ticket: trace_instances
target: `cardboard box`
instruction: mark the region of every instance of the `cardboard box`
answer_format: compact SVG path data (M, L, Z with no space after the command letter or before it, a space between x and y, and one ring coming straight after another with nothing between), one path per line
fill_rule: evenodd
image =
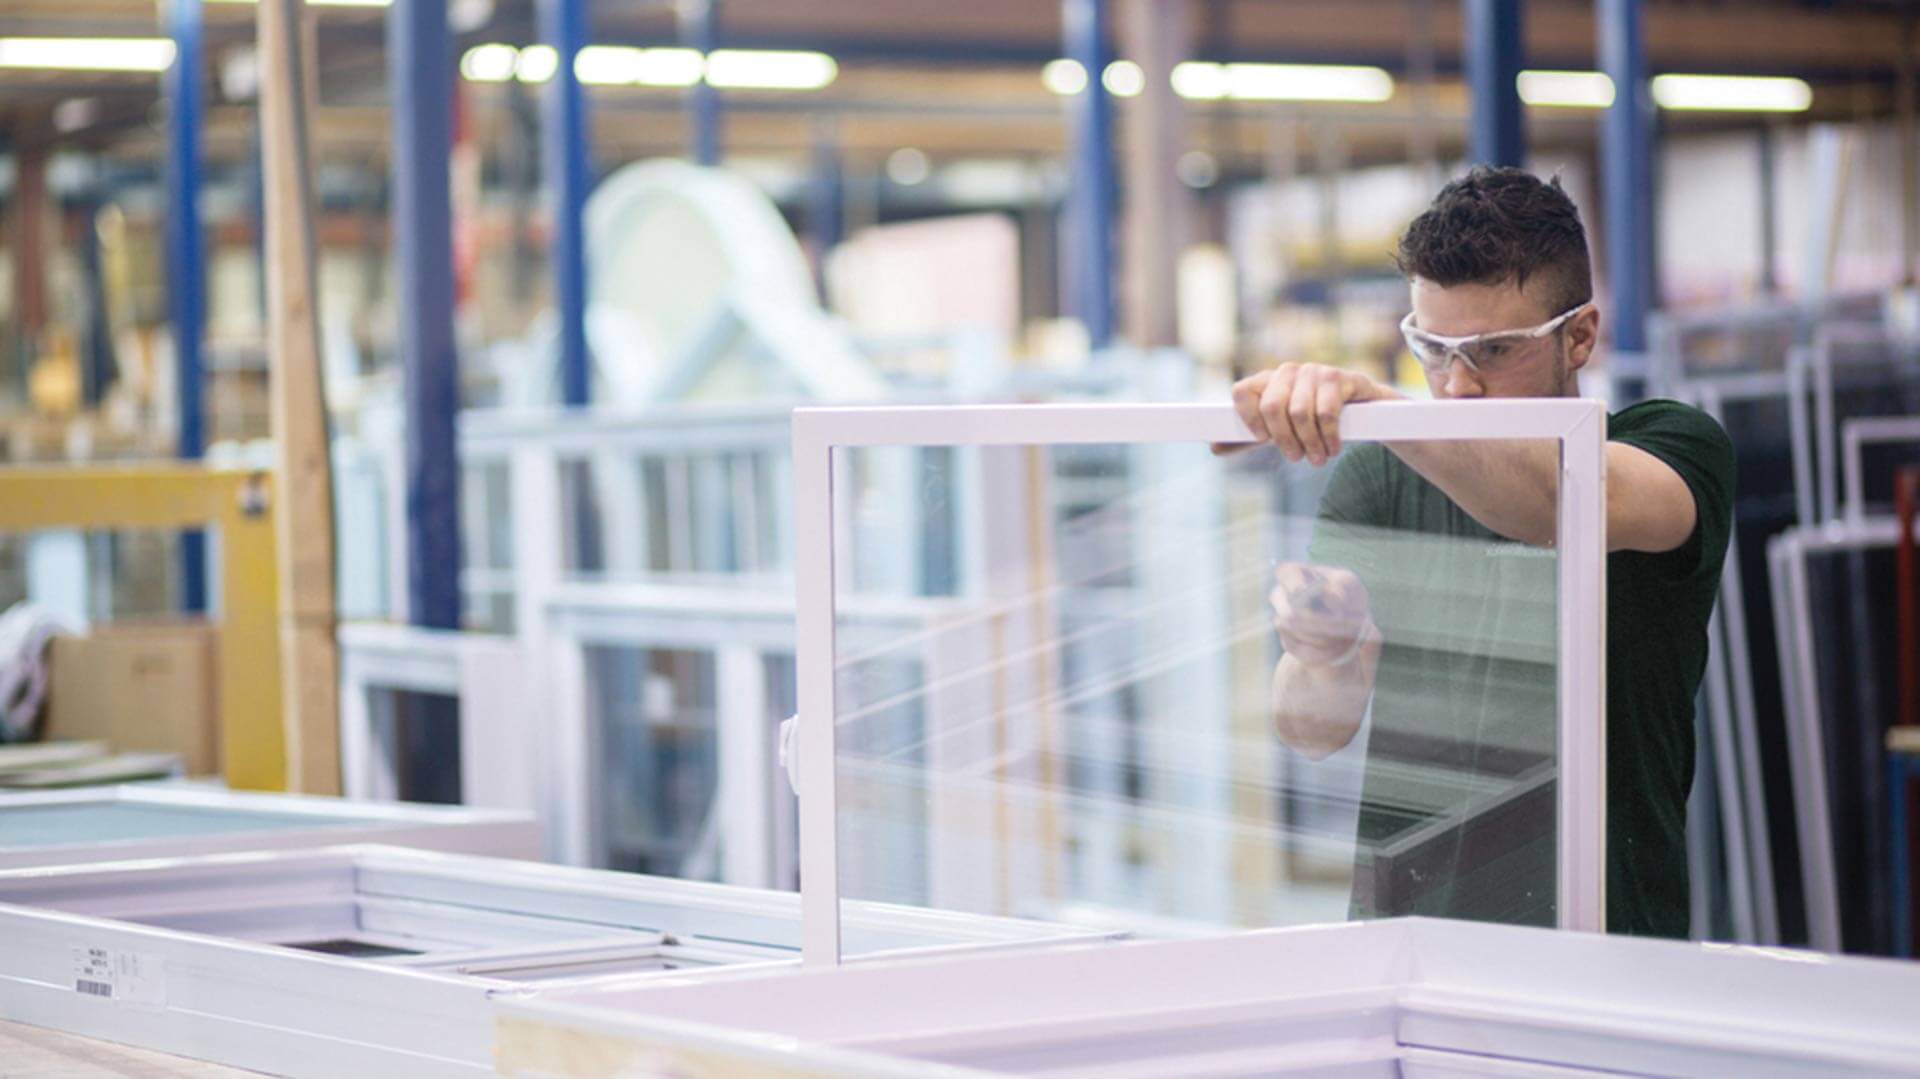
M57 637L50 645L47 710L43 738L50 740L101 740L119 752L167 752L180 754L189 775L211 775L220 772L215 646L217 629L209 623L192 621L98 623L86 637Z

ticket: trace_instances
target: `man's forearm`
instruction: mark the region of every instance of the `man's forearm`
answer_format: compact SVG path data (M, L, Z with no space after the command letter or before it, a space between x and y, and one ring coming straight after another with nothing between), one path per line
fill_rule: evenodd
M1551 546L1557 532L1559 455L1558 444L1547 439L1467 442L1387 442L1387 447L1482 525L1514 541L1539 546Z
M1360 726L1373 692L1381 646L1379 634L1371 626L1351 660L1333 665L1312 665L1286 654L1276 665L1271 685L1271 709L1277 735L1284 744L1313 759L1321 759L1349 745Z

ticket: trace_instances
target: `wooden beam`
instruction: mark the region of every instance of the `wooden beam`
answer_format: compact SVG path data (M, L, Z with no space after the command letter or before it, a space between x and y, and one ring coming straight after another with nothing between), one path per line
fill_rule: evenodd
M1138 64L1145 74L1145 90L1121 112L1125 130L1124 214L1125 239L1122 259L1125 272L1124 323L1130 344L1147 349L1177 346L1177 264L1190 238L1191 194L1177 177L1177 163L1186 145L1187 104L1171 90L1171 71L1192 54L1193 36L1187 3L1158 0L1123 0L1118 19L1123 54Z
M37 138L17 134L15 195L12 200L13 218L8 232L12 245L12 272L14 291L14 320L27 351L22 362L31 363L47 319L46 278L46 226L51 217L47 180L47 171L50 154L45 144Z
M338 688L331 478L316 311L315 256L307 119L313 99L308 88L309 52L302 41L313 29L303 15L303 0L262 0L257 7L262 79L260 84L271 418L276 450L276 486L282 501L275 516L279 570L279 640L283 671L283 716L289 749L291 790L338 795L341 781L338 736Z

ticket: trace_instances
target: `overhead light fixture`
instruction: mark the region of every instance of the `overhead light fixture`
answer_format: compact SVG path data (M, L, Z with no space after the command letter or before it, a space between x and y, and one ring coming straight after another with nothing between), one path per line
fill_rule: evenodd
M1544 70L1526 70L1517 76L1518 92L1523 102L1529 106L1579 108L1607 108L1614 102L1615 90L1611 78L1599 72Z
M1808 83L1798 78L1668 74L1656 76L1651 83L1652 98L1660 107L1673 110L1771 112L1801 112L1811 108L1812 90Z
M635 80L640 85L663 87L684 87L699 84L706 70L706 59L697 49L663 47L642 49Z
M1085 68L1077 61L1070 58L1060 58L1049 62L1042 68L1042 83L1048 91L1059 96L1073 96L1085 91L1088 82ZM1122 59L1111 62L1103 71L1102 84L1108 93L1118 97L1134 97L1143 92L1147 83L1143 69L1134 61Z
M1180 96L1194 100L1299 101L1378 103L1392 99L1395 81L1383 68L1364 66L1248 63L1218 63L1190 61L1177 64L1172 74L1172 87Z
M658 87L688 87L706 81L715 87L731 89L814 90L830 85L837 76L837 63L828 55L815 52L764 50L718 50L706 56L696 49L673 47L646 48L595 45L582 48L575 56L574 72L581 82L592 85L636 85ZM468 81L503 82L513 78L527 84L551 81L558 67L557 55L551 46L537 44L521 48L499 43L476 45L461 56L460 71Z
M549 45L532 45L518 51L515 66L515 76L521 83L543 83L550 80L558 70L558 59L556 51Z
M343 7L382 8L390 6L392 0L304 0L308 7ZM204 0L210 3L235 4L257 4L258 0Z
M1171 75L1171 85L1179 96L1192 100L1222 100L1229 96L1231 85L1225 65L1216 63L1196 62L1182 62L1175 67Z
M669 87L689 86L700 82L706 61L698 50L679 48L640 48L617 46L586 46L575 55L575 76L583 83L593 85L635 85ZM557 69L557 57L549 46L537 45L522 49L499 43L488 43L469 48L460 61L460 73L469 81L498 83L517 78L524 82L537 83L549 81Z
M730 89L817 90L831 84L837 78L837 63L825 53L805 51L752 50L720 49L709 53L705 60L705 81L714 87Z
M1129 60L1116 60L1108 65L1102 74L1102 84L1108 92L1118 97L1134 97L1143 92L1146 85L1146 78L1143 69L1136 62Z
M472 47L463 54L459 67L462 76L470 81L483 82L504 82L513 78L520 50L509 45L497 43L489 43Z
M1048 62L1042 69L1042 83L1049 92L1059 96L1073 96L1085 90L1088 82L1084 66L1077 61L1069 58L1060 58Z
M0 68L91 71L158 72L165 70L173 63L175 44L166 38L48 38L9 37L0 39Z
M636 82L641 68L642 51L634 47L590 45L580 49L575 56L574 69L577 78L581 83L593 85L624 85Z
M924 182L931 174L931 161L924 152L915 147L902 147L892 152L885 161L885 171L890 181L903 186L913 186Z

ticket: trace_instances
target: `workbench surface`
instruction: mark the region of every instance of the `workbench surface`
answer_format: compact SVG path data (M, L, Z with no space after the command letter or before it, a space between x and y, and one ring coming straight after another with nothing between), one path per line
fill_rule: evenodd
M181 1079L241 1079L258 1074L250 1072L12 1022L0 1021L0 1079Z

